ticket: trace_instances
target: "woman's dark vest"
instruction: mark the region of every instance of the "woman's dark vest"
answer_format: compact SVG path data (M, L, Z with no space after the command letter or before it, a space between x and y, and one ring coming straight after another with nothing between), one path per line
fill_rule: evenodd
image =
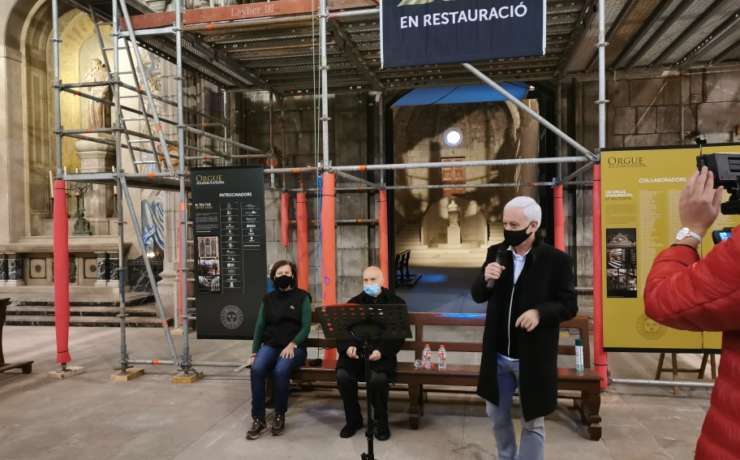
M263 302L265 325L263 336L263 343L276 348L283 348L294 339L300 330L302 325L302 310L304 301L309 294L303 290L297 289L292 289L288 291L281 291L277 290L268 294L263 297Z

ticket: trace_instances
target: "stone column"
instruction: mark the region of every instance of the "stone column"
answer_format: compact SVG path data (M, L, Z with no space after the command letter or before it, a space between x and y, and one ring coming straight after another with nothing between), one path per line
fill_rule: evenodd
M160 275L160 280L157 284L163 304L166 312L169 317L174 317L177 311L178 299L178 242L179 218L178 193L167 193L165 196L165 242L163 266L163 270ZM179 317L174 323L179 327Z
M6 284L8 286L20 286L25 285L24 272L24 260L21 254L7 254L7 264L8 276Z
M450 200L450 204L448 206L448 216L447 239L447 245L451 247L457 247L461 246L461 230L459 224L459 208L457 204L454 200Z
M90 222L93 235L111 235L111 230L108 216L112 213L114 204L113 187L109 185L94 184L85 195L84 203L86 219ZM81 162L81 172L109 172L115 161L115 151L113 147L103 144L81 140L75 143ZM103 139L112 139L106 134L90 134Z

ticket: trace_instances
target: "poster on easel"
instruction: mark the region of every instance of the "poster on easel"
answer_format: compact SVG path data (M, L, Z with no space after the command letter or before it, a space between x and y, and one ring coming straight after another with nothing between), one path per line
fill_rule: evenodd
M688 178L696 171L696 158L699 153L699 147L669 147L659 148L609 150L602 152L602 254L604 347L608 351L682 352L701 352L705 350L718 350L721 345L721 334L678 330L658 324L645 315L644 290L648 274L657 255L674 241L676 233L681 227L679 212L679 198ZM704 146L703 153L740 153L740 144ZM720 215L711 230L740 225L740 216ZM710 230L698 250L704 255L713 248Z

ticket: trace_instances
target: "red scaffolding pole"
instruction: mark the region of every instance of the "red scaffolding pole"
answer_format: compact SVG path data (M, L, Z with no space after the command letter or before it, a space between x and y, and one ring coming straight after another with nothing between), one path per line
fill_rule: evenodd
M296 195L296 229L297 251L297 266L298 276L297 283L299 288L308 291L309 289L309 252L308 245L309 239L308 230L309 218L307 206L306 196L305 192L298 192Z
M322 186L321 233L322 255L321 273L322 277L322 305L335 305L337 302L336 287L336 248L335 225L335 184L336 176L332 173L323 173ZM336 349L325 349L324 355L323 366L327 368L332 368L336 366L337 355Z
M387 192L384 188L378 191L378 207L377 211L378 221L378 230L380 267L384 277L383 287L389 288L389 284L390 276L389 272L388 233L388 211Z
M288 192L282 192L280 196L280 242L286 249L289 245L289 226L290 222L289 215L289 210L290 196Z
M554 226L554 244L556 248L562 251L565 251L565 228L564 205L563 184L561 183L553 186L553 204Z
M593 217L592 221L593 255L592 259L593 263L593 295L594 345L594 361L595 367L601 378L601 385L602 389L608 388L608 366L607 355L603 347L603 325L602 292L603 287L602 278L602 238L601 215L601 189L600 168L600 164L594 164L593 171L592 211Z
M58 364L65 365L72 360L68 349L70 312L69 285L69 257L68 234L68 218L65 185L64 180L55 180L54 186L53 228L54 278L55 324L56 333L57 355L56 360Z

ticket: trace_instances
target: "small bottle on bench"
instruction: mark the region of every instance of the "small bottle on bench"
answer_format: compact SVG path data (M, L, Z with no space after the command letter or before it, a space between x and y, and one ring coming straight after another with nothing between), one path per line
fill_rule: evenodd
M430 347L429 344L426 344L424 349L423 350L422 359L423 357L423 365L424 369L432 369L432 352Z
M444 345L440 345L438 352L438 369L441 370L445 370L447 367L447 354L446 349Z
M579 374L584 372L584 353L583 346L582 342L580 338L575 340L575 346L576 366L576 370Z

